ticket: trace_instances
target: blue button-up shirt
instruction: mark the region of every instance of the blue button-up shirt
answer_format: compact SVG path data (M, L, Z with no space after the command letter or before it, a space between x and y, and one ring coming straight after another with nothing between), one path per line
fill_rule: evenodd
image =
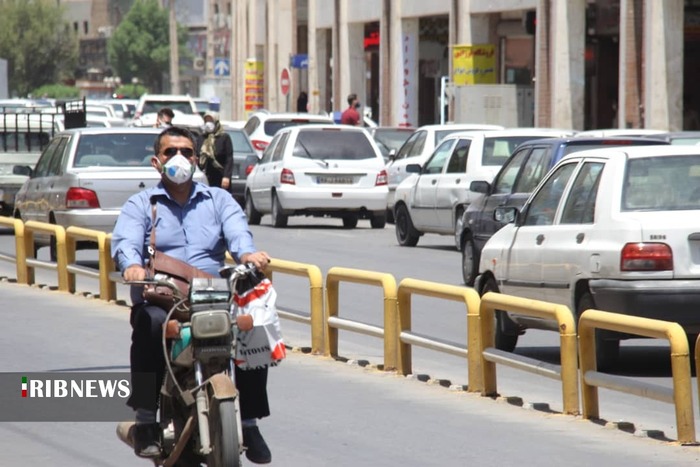
M218 271L224 264L227 249L237 262L244 254L256 251L244 212L230 194L224 190L195 182L188 201L183 207L169 195L161 183L153 188L142 191L130 197L122 208L112 235L112 256L121 271L134 264L143 265L148 258L148 246L153 225L151 199L156 201L155 239L156 249L218 277ZM141 302L141 288L132 287L132 304Z

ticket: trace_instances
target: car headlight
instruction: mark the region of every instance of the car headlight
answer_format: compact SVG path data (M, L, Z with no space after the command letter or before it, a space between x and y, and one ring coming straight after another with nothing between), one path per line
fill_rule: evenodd
M191 318L191 329L193 337L197 339L207 339L221 337L228 335L231 331L232 324L229 312L224 310L213 310L194 313Z

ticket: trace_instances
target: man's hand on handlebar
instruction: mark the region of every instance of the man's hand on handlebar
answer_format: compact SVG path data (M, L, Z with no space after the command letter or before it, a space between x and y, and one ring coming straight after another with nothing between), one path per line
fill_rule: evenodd
M250 262L254 264L258 270L263 271L271 260L270 256L264 251L258 251L260 252L249 253L242 255L240 259L241 263L245 264Z
M135 281L141 281L145 280L147 276L145 268L140 265L135 265L130 266L125 269L123 273L123 277L126 282Z

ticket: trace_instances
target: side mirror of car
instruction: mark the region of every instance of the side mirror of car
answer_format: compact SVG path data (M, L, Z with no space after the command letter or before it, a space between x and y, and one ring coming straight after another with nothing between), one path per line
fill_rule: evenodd
M518 216L518 209L515 207L498 207L494 209L493 219L497 222L504 224L514 223Z
M480 180L474 180L476 181L472 181L470 185L469 190L476 193L488 194L490 191L490 185L488 182Z
M31 177L33 172L32 168L29 166L21 166L17 165L13 167L13 175L21 175L29 177Z
M397 152L396 149L391 149L388 154L389 161L393 161L395 159L396 153Z
M421 171L421 166L418 164L408 164L406 167L406 173L420 173Z

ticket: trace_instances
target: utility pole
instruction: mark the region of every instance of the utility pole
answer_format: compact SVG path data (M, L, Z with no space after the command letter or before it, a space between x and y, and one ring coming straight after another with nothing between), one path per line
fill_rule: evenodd
M175 0L169 0L169 34L170 56L170 74L171 94L180 94L179 60L179 56L177 30L177 25L175 13Z

